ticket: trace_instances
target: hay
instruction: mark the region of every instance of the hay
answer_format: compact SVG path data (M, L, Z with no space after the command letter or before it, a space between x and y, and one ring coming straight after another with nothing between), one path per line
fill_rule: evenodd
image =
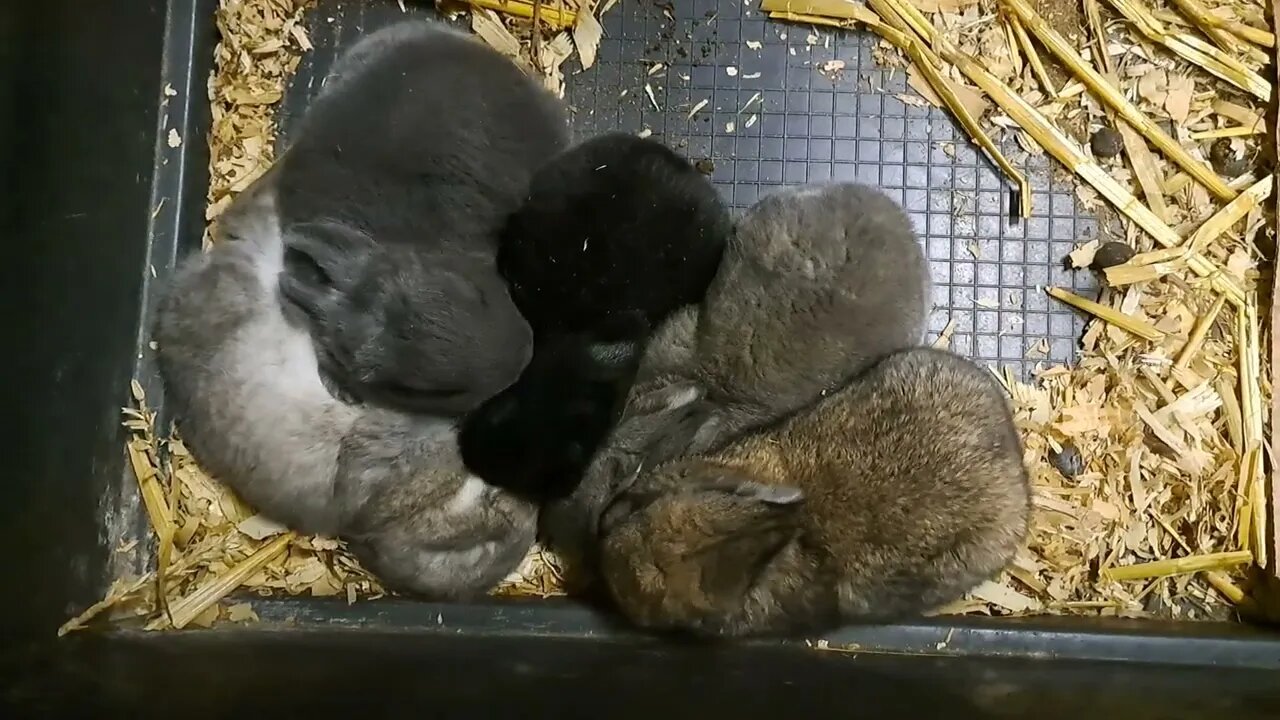
M114 581L104 598L59 628L59 635L82 628L104 612L118 619L143 618L145 629L154 630L257 620L250 606L226 600L234 593L345 598L350 603L386 594L337 539L295 534L255 513L195 463L178 436L162 437L139 383L132 384L135 407L125 410L125 424L132 436L125 449L156 539L156 568L142 577ZM274 159L276 128L274 112L303 54L312 49L303 20L312 0L280 0L270 3L221 0L216 18L221 36L208 89L212 112L207 220L214 222L236 195L264 173ZM524 16L517 0L504 0L500 9L515 17L498 17L490 0L477 0L471 26L480 37L530 70L539 66L549 88L563 95L562 65L576 50L593 57L600 36L590 11L595 5L569 0L538 10L539 20L556 33L548 39L533 31L533 5ZM496 595L559 595L562 575L555 558L535 547L518 569L494 591ZM580 20L578 29L566 25L562 18Z
M887 39L873 53L881 64L907 68L922 97L956 113L1003 169L1008 146L1048 151L1079 179L1077 197L1088 208L1103 200L1119 211L1122 236L1139 254L1104 274L1110 282L1096 301L1045 289L1099 316L1086 327L1077 364L1039 368L1031 384L998 372L1011 400L1034 487L1034 512L1029 541L1004 574L940 611L1012 615L1047 613L1175 618L1222 617L1254 607L1244 569L1266 558L1267 502L1262 466L1272 392L1259 287L1272 281L1258 251L1258 236L1275 225L1268 179L1246 172L1228 184L1204 172L1210 153L1200 143L1224 139L1245 158L1255 158L1264 130L1259 48L1275 46L1260 0L1175 0L1173 11L1125 0L1087 0L1082 14L1069 2L1070 22L1046 18L1070 43L1069 55L1043 46L1047 0L870 0L870 7L841 0L764 0L774 19L840 28L864 25ZM153 629L255 620L251 607L225 599L232 593L334 595L353 602L384 594L335 539L296 536L256 515L194 463L178 438L160 439L139 387L135 389L136 408L127 411L129 454L157 540L157 568L142 577L116 580L101 601L67 623L60 633L82 627L100 613L139 619ZM213 110L208 218L212 220L273 160L274 109L302 53L310 49L302 19L310 0L222 1L217 15L222 37L210 89ZM601 36L589 2L475 0L468 22L477 35L563 93L563 64L576 51L589 66ZM564 577L556 557L536 547L495 595L561 595ZM1091 129L1105 124L1120 130L1129 163L1096 159L1081 144ZM1071 255L1087 266L1096 240ZM994 151L981 136L1004 141ZM1088 37L1071 37L1072 26L1084 29Z
M1104 271L1107 284L1096 301L1049 287L1049 294L1097 317L1087 327L1075 366L1040 367L1030 385L1000 373L1012 399L1035 489L1035 510L1028 546L998 582L986 584L946 611L1006 614L1059 613L1169 617L1220 617L1251 608L1244 566L1267 562L1267 508L1262 461L1271 390L1263 344L1260 286L1271 284L1258 250L1259 235L1273 228L1272 179L1245 173L1229 182L1210 168L1207 142L1226 137L1243 157L1256 158L1268 83L1257 73L1267 56L1253 51L1275 40L1249 21L1264 16L1260 0L1237 0L1206 9L1202 0L1179 0L1181 24L1156 16L1138 0L1105 0L1127 22L1105 24L1097 1L1087 0L1082 8L1040 0L868 0L868 7L829 14L832 23L864 25L884 38L877 55L887 64L978 86L1003 113L980 118L988 133L1052 155L1078 179L1077 197L1089 208L1104 200L1120 213L1120 235L1139 252L1132 260ZM1115 126L1121 133L1129 164L1093 158L1081 142L1098 126ZM781 0L792 15L825 15L821 7L805 0ZM1214 47L1191 34L1206 26L1222 30ZM1088 265L1096 240L1071 254L1076 267ZM1062 37L1073 28L1083 28L1088 36ZM1053 85L1054 73L1078 80ZM1051 52L1036 57L1036 44ZM1060 458L1077 457L1075 468Z

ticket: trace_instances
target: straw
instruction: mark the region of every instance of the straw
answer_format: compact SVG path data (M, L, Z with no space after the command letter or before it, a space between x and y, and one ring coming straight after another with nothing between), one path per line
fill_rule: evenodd
M1237 194L1206 164L1193 157L1173 138L1142 112L1098 72L1089 66L1069 42L1040 18L1025 0L999 0L1000 4L1023 22L1027 29L1053 54L1087 85L1097 98L1113 110L1175 162L1220 199L1230 200Z
M1209 570L1225 570L1249 563L1254 557L1247 551L1232 551L1177 558L1104 569L1101 574L1104 579L1116 581L1136 580L1159 577L1166 577Z
M1269 101L1271 93L1271 83L1236 59L1227 55L1217 48L1193 36L1182 33L1171 33L1137 0L1106 0L1111 5L1148 39L1164 46L1171 51L1191 63L1264 101Z
M1079 296L1064 289L1055 287L1050 287L1045 289L1049 295L1076 308L1089 313L1140 338L1151 341L1159 340L1165 335L1152 324L1125 314L1106 306Z

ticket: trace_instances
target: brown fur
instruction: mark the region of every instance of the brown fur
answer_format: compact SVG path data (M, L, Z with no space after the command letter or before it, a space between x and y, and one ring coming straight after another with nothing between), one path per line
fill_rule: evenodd
M649 344L621 421L570 498L544 505L540 524L545 539L562 555L578 559L593 555L596 523L606 504L636 475L640 456L657 462L719 446L745 431L799 409L886 354L921 342L929 305L930 285L922 253L905 213L879 190L849 182L788 188L759 201L740 220L702 305L673 315Z
M948 602L1003 568L1024 539L1029 511L1029 489L1020 444L1002 390L986 372L956 355L918 348L893 354L841 389L782 422L739 439L714 453L670 461L643 475L606 511L600 522L602 573L623 614L642 626L717 635L739 635L823 629L850 620L891 618L920 612Z

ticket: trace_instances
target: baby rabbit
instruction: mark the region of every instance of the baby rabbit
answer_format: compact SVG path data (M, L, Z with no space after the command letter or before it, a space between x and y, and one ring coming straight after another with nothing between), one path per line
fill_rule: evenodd
M726 408L725 432L776 418L807 404L888 353L921 343L930 309L930 281L922 252L904 210L878 190L858 184L841 183L798 187L777 192L757 202L738 223L736 235L713 282L698 326L695 380L715 403Z
M154 335L167 397L188 446L200 464L260 511L302 532L344 536L364 563L388 585L436 598L462 597L486 591L514 569L535 539L536 506L495 490L465 471L456 447L456 433L449 419L404 414L335 400L322 384L314 348L301 318L292 317L278 297L277 278L283 263L284 245L272 186L260 182L236 199L218 226L222 237L209 252L188 259L176 273L159 306Z
M637 372L640 356L653 329L680 308L700 300L714 275L733 223L714 187L686 161L660 143L626 134L608 134L584 142L558 156L535 174L528 199L508 221L501 234L497 266L511 288L515 303L534 329L534 356L516 383L472 413L462 424L460 444L466 465L490 483L538 501L560 498L574 490L597 447L615 424Z
M674 316L649 347L617 432L607 441L601 455L649 456L657 461L711 449L743 431L797 410L886 354L918 344L924 336L930 285L923 256L904 212L881 192L856 184L826 184L784 190L761 200L742 217L703 303ZM540 521L543 537L565 558L586 558L589 573L599 513L636 468L602 461L592 464L578 490L569 499L544 506Z
M533 178L528 197L502 228L497 264L519 309L538 333L556 330L610 334L616 324L631 325L636 316L651 330L679 307L700 301L715 274L733 226L731 215L713 186L690 163L659 142L622 133L608 133L578 144L540 168Z
M286 238L286 262L279 283L285 301L307 312L322 371L354 398L426 413L461 415L514 381L530 357L532 336L496 270L497 235L506 216L520 205L534 170L568 145L567 117L560 103L503 56L473 38L434 22L406 21L369 35L347 51L291 134L290 144L263 180L273 188Z
M985 371L957 356L928 348L893 353L843 388L779 423L735 440L717 452L675 460L642 475L610 505L600 521L602 572L611 594L624 615L643 627L724 636L820 631L848 621L896 618L940 606L1003 569L1025 537L1030 506L1028 479L1021 460L1021 446L1001 388Z
M597 454L591 459L581 483L569 496L543 504L539 521L543 537L555 550L565 567L570 584L589 585L594 579L598 517L624 484L633 479L637 473L684 454L696 441L700 429L708 420L709 410L697 387L673 378L678 372L688 372L687 363L692 361L692 339L698 315L696 305L679 310L652 337L639 366L637 380L626 401L622 419L612 430Z

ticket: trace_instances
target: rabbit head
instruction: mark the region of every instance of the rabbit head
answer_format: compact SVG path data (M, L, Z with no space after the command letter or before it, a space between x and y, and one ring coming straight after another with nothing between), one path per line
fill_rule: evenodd
M722 619L738 616L751 604L749 597L757 578L799 537L803 526L804 493L796 487L768 485L735 468L694 460L641 480L613 500L600 519L601 574L624 615L646 628L713 632Z
M729 212L713 186L685 160L659 142L613 132L582 142L544 164L534 175L528 199L507 221L499 242L498 268L510 285L517 304L535 329L604 332L621 317L638 316L652 329L678 308L700 301L715 272L733 225Z
M532 332L512 303L505 286L486 259L467 255L428 257L393 246L375 244L367 235L345 225L329 221L292 226L286 236L286 271L280 275L280 294L312 320L321 366L343 390L360 399L403 410L446 415L466 412L514 381L531 356Z

